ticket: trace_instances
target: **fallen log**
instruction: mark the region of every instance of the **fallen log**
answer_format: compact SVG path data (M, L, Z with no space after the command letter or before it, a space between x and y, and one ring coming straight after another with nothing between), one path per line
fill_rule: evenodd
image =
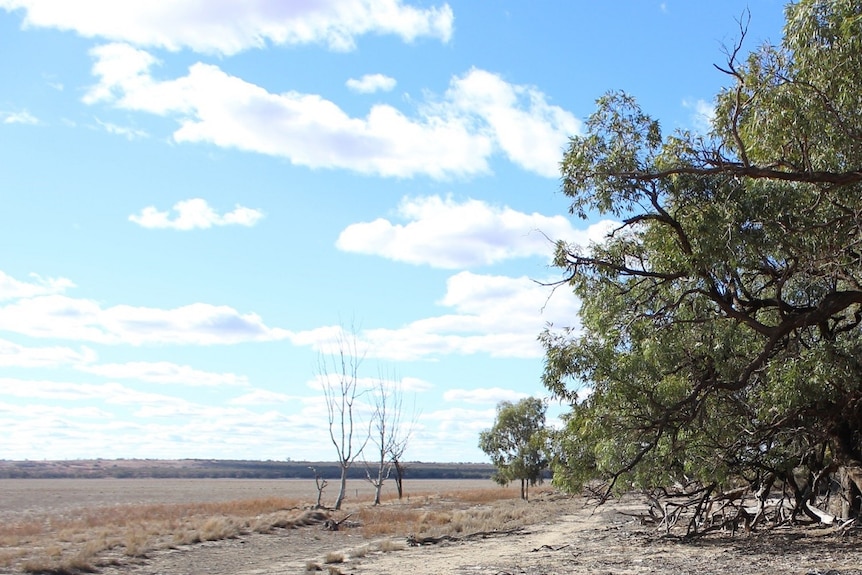
M492 531L482 531L473 533L460 537L448 535L418 537L414 534L408 535L406 539L408 546L412 546L435 545L444 542L458 542L481 538L481 539L498 536L505 536L523 532L523 526L503 531L498 530Z

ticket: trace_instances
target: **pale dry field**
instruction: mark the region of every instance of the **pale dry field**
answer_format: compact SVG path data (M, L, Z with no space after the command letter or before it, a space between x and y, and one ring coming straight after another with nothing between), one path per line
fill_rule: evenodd
M0 517L7 521L29 515L64 514L82 509L120 505L210 503L269 498L273 497L302 501L312 504L316 501L317 491L314 481L307 479L0 479ZM503 488L488 480L405 480L405 503L411 495L463 490L488 489L499 490ZM348 482L346 504L366 502L373 500L373 488L368 481L352 480ZM323 505L332 505L337 494L337 481L331 480L324 492ZM394 482L384 483L383 498L388 499L396 497ZM513 487L506 490L517 494Z
M737 574L862 575L859 531L839 531L830 527L767 528L755 533L717 532L701 539L685 540L641 523L632 516L645 510L643 501L633 496L598 507L581 497L563 496L546 487L536 491L532 502L518 501L516 488L502 489L488 481L416 481L405 484L410 498L399 502L389 489L383 505L372 509L370 484L352 481L344 511L324 513L303 509L317 498L313 481L259 480L0 480L0 512L2 516L0 555L8 558L0 573L21 574L23 564L7 546L16 525L33 527L32 536L20 529L17 552L29 552L22 540L39 541L35 527L41 526L58 543L41 551L63 557L65 568L49 570L50 560L41 574L70 575L92 569L104 575L269 575L319 573L323 575L427 575L447 573L469 575L539 575L567 573L598 575L694 574L701 575ZM105 547L79 569L67 560L69 547L88 545L98 538ZM164 536L147 541L139 528L165 519L155 530ZM77 517L84 528L91 517L94 524L81 540L70 527ZM344 521L338 531L323 529L322 521L327 518ZM416 546L407 545L410 534L431 544ZM331 504L336 492L330 484L323 502ZM197 534L193 537L175 537L180 532ZM29 573L40 573L31 562Z

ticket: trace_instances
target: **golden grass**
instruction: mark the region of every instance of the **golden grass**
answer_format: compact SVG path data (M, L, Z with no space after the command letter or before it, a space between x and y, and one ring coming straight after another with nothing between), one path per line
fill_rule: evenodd
M115 550L125 557L144 557L153 550L235 537L253 531L267 532L277 525L288 525L285 516L288 509L298 510L299 501L279 497L217 503L138 505L109 506L82 510L72 514L0 524L0 569L11 568L30 573L59 575L95 571L99 566L118 561L108 553ZM293 511L302 521L306 521L300 511Z
M322 511L302 508L299 500L271 497L218 503L121 505L85 509L57 516L28 518L0 524L0 572L16 571L42 575L70 575L95 571L101 566L144 558L153 551L179 546L232 538L251 533L267 533L279 528L294 528L321 523L328 516ZM366 539L378 539L359 548L349 555L359 557L374 552L386 552L403 548L405 544L391 539L414 534L418 536L447 534L454 535L509 528L539 520L530 516L531 505L513 498L513 491L501 489L478 489L413 495L409 500L386 499L380 506L371 506L369 502L352 502L348 511L359 525L358 531ZM345 560L344 554L332 553L326 557L325 564L336 564ZM323 570L319 564L308 563L309 571L314 567Z

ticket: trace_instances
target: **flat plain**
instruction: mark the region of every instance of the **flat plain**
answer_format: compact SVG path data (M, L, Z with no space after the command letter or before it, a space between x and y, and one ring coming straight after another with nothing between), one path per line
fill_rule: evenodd
M531 502L519 501L516 488L503 489L486 480L406 481L407 496L399 502L388 485L382 506L371 508L371 485L361 481L349 481L348 498L342 511L309 511L318 494L312 480L29 479L0 481L0 511L7 534L0 542L0 555L8 557L0 573L47 573L66 575L92 570L107 575L262 575L316 573L331 575L412 575L448 573L470 575L535 575L567 573L644 575L648 573L847 575L862 575L859 532L812 526L765 528L752 533L718 532L690 541L635 519L644 509L644 500L631 495L598 507L584 497L562 495L547 487L537 489ZM63 562L26 564L9 545L9 533L18 527L86 524L90 517L114 517L87 537L108 542L88 563ZM236 528L211 537L165 540L143 547L136 526L172 508L191 515L202 514L200 532L228 525ZM66 557L69 545L89 546L89 539L76 540L69 527L50 532L57 544L42 549L42 553ZM174 516L162 529L182 531L184 523ZM323 519L341 522L339 530L324 529ZM325 491L324 504L332 504L334 481ZM110 529L126 529L126 535L111 534ZM237 519L246 508L254 515Z
M213 503L255 499L280 498L314 503L318 497L314 480L300 479L128 479L99 478L95 479L0 479L0 515L6 520L27 516L64 514L90 508L124 505L162 504ZM457 479L458 480L415 480L405 481L405 502L413 495L464 490L486 489L499 490L503 488L488 480ZM346 504L372 501L373 487L368 481L352 480L348 482ZM337 493L337 481L331 479L324 491L323 505L332 504ZM384 484L383 495L386 500L396 496L394 482Z

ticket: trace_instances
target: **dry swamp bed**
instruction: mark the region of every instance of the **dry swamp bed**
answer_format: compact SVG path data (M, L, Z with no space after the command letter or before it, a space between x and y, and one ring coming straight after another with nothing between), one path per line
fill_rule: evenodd
M831 527L780 528L748 534L715 533L689 542L666 534L627 515L642 512L644 504L632 496L597 508L580 497L565 497L542 489L530 504L517 501L515 489L502 490L488 481L419 481L407 483L410 498L399 502L389 493L377 516L368 515L370 492L364 482L351 485L345 511L329 514L337 521L352 513L337 532L322 528L320 515L295 528L275 528L266 533L248 530L227 539L169 545L137 555L124 553L122 545L104 552L98 572L108 575L265 575L305 573L375 575L465 574L483 575L575 573L594 574L737 574L862 575L862 541L856 532L841 534ZM0 480L0 511L6 526L35 521L56 521L101 508L121 513L136 506L201 504L280 497L311 502L316 496L312 482L276 480ZM414 535L441 538L439 543L408 547L406 533L376 533L361 522L379 521L387 516L403 518L409 509L419 521L399 523L400 528L421 531ZM471 524L464 518L486 516L501 522L497 533L479 523ZM309 512L298 508L282 511L296 517L309 517ZM0 573L21 573L20 566L10 562ZM458 492L472 494L463 499ZM489 496L476 495L485 489Z

